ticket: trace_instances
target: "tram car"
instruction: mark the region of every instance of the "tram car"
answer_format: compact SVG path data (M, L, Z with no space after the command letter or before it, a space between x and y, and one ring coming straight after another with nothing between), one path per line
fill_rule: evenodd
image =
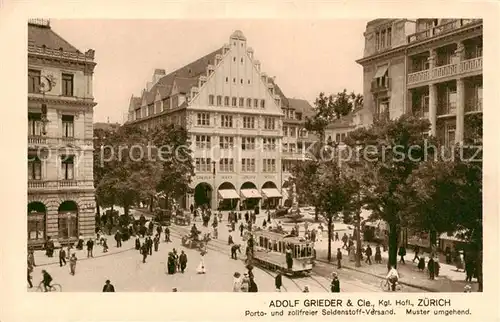
M306 275L311 272L314 262L314 244L311 242L299 237L295 237L275 232L264 230L256 230L253 235L254 239L254 253L253 258L256 265L273 270L280 270L283 274L291 276L302 275ZM292 268L288 268L285 254L288 247L290 247L293 260Z

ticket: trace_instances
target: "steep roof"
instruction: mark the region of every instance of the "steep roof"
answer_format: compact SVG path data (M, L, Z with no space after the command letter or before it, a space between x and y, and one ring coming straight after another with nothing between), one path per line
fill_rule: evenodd
M275 93L280 96L281 102L281 106L284 107L289 107L289 102L287 97L286 97L281 89L276 83L273 78L268 78L270 82L271 83L273 84L275 89Z
M341 118L336 120L330 124L325 128L329 129L342 128L349 127L353 126L353 119L356 113L356 111L353 111L347 115L342 117Z
M159 89L163 99L170 93L169 85L171 89L171 87L175 78L197 78L202 74L206 74L206 67L210 64L215 65L215 55L222 53L222 46L216 50L202 57L197 60L186 65L174 71L163 77L151 88L150 92L154 93L151 99L151 96L147 96L147 105L153 102L155 98L157 88L167 88L168 90ZM162 95L166 92L166 96Z
M133 111L141 106L141 99L140 97L136 97L132 96L130 102L129 111Z
M302 99L288 98L289 106L297 111L302 113L304 117L307 116L311 116L315 113L314 112L313 108L307 100Z
M188 93L190 89L198 84L198 79L196 78L186 78L176 77L175 79L175 83L177 86L179 92L182 93Z
M44 45L48 48L57 50L62 49L67 52L80 52L77 48L72 45L56 33L48 26L44 26L35 24L28 23L28 42L32 43L37 46L44 46Z

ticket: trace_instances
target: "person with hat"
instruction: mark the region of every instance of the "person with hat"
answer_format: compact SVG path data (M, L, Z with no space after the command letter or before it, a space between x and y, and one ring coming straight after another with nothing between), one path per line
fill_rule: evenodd
M233 292L241 292L242 290L242 280L241 275L239 272L235 272L233 275L234 279L233 280Z
M309 291L309 290L308 286L305 286L303 290L304 293L308 293Z
M173 289L172 287L172 292L178 292L178 290L175 286Z
M115 292L114 286L110 283L110 280L106 280L105 284L103 288L102 292Z
M338 274L335 272L332 273L331 291L335 293L336 292L340 292L340 282L338 278Z

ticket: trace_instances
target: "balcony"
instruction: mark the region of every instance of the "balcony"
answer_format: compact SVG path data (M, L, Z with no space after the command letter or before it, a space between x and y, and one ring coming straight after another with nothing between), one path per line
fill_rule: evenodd
M45 145L47 144L47 138L43 136L28 136L28 146L32 146Z
M76 188L84 190L89 189L93 189L93 181L85 180L28 180L28 191L31 192L42 191L46 191L71 190Z
M376 79L372 80L371 85L371 91L372 93L376 93L388 91L390 90L391 80L388 78L382 78L385 81L377 81L381 78L378 79Z
M430 69L420 71L408 74L407 82L408 86L413 86L426 83L426 82L438 80L449 77L464 76L462 75L473 73L482 73L482 57L478 57L472 59L461 61L460 63L456 63L440 66Z
M440 116L451 116L456 115L456 112L457 108L456 104L449 104L445 105L438 105L437 111L437 115Z
M466 113L470 112L471 113L478 112L482 112L483 108L482 99L475 98L468 100L465 104L465 111Z
M415 33L407 36L407 40L408 44L428 39L442 35L472 24L476 24L482 23L482 19L456 19L444 24L440 25L421 31Z

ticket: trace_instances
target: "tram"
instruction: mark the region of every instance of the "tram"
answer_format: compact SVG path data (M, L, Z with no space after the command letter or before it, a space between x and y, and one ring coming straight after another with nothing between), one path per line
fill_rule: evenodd
M307 274L312 270L314 259L313 255L314 251L314 243L299 237L292 237L279 233L260 229L253 232L254 244L254 253L253 258L256 265L273 270L279 270L288 275L296 275ZM288 268L286 257L287 248L291 250L292 259L293 259L292 267Z

